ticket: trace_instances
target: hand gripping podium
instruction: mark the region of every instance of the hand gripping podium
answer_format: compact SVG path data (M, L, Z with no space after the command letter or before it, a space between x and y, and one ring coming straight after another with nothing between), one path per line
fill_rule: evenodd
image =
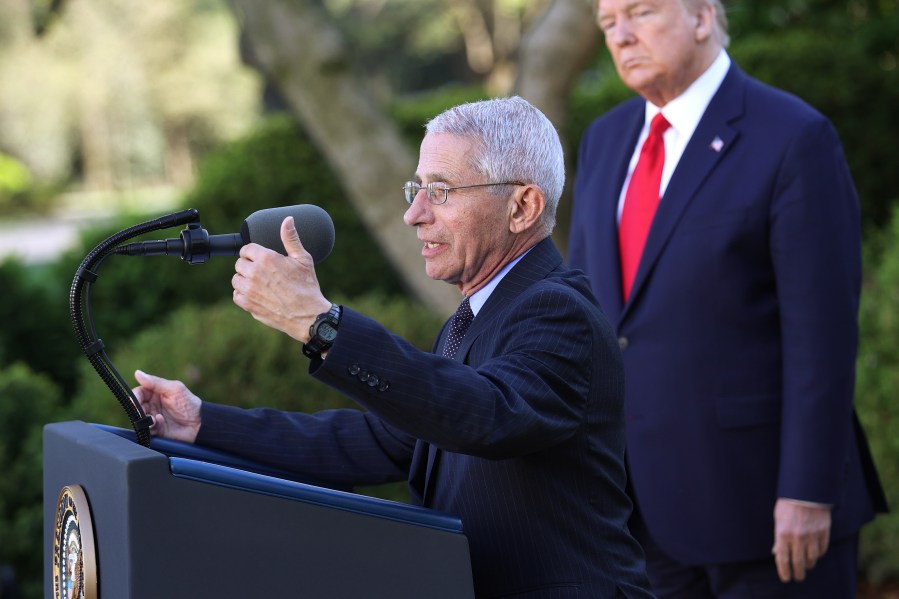
M49 424L44 429L44 504L45 598L74 597L63 587L81 584L87 599L213 599L244 598L462 599L474 597L467 539L458 518L423 508L317 487L225 454L182 443L154 439L149 449L135 442L131 431L74 421Z

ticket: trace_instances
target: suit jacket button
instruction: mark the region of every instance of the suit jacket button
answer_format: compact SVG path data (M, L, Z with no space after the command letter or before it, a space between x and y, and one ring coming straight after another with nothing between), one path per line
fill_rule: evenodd
M618 340L619 347L622 351L627 349L627 348L629 344L627 337L619 337Z
M349 367L348 368L348 373L353 376L357 375L360 371L360 367L356 364L354 364Z
M367 385L371 387L375 387L379 384L380 380L378 376L374 374L373 374L368 378L367 383Z
M389 389L389 381L385 380L382 380L378 386L378 390L383 392Z
M367 381L369 379L370 375L369 371L365 370L361 370L358 375L358 379L363 382Z

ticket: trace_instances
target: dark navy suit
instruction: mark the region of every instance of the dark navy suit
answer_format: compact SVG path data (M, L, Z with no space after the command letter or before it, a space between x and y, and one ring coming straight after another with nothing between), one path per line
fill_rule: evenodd
M357 400L368 411L338 410L309 415L268 410L243 410L204 403L199 443L233 451L329 482L344 484L368 484L408 478L413 502L460 516L469 540L476 596L530 599L649 597L641 549L626 528L632 505L625 492L622 364L613 331L598 309L585 277L566 268L558 251L548 239L535 246L500 282L470 327L454 360L419 350L371 320L345 307L337 340L325 360L312 363L313 376Z
M769 559L773 541L773 507L778 496L833 505L833 539L853 534L884 505L882 492L854 416L853 397L860 273L859 205L837 135L828 120L795 97L759 83L733 64L684 151L657 210L629 300L622 302L616 213L619 196L645 115L643 98L633 98L595 121L584 135L579 153L569 257L570 266L586 271L602 308L617 332L625 363L628 460L636 502L654 541L671 557L687 565Z

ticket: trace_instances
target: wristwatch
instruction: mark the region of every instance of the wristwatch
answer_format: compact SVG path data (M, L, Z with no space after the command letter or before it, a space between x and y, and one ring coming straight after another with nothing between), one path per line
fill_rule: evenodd
M328 312L318 315L313 323L310 327L310 340L303 345L302 351L304 355L310 358L316 357L320 357L322 352L326 352L332 346L337 334L338 329L341 316L341 307L333 303Z

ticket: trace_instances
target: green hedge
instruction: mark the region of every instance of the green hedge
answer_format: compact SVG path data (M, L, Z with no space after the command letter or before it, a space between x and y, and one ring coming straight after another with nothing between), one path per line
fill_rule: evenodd
M43 569L44 565L42 549L43 531L42 485L42 425L65 416L58 388L46 377L35 373L22 363L17 363L0 370L0 486L0 563L9 563L15 569L23 597L35 599L41 596Z
M874 583L899 579L899 476L899 354L899 253L895 252L899 244L899 209L894 209L889 226L868 243L866 255L866 273L860 313L860 346L857 373L856 403L860 418L867 433L873 454L893 512L879 516L863 530L860 552L861 568L867 579Z

